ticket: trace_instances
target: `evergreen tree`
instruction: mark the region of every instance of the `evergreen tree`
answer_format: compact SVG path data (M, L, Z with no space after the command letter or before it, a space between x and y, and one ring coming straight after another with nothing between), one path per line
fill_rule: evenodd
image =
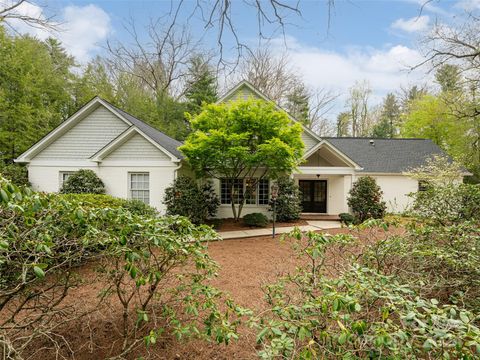
M445 64L440 67L436 71L435 76L436 82L440 85L442 93L459 91L461 88L461 75L459 67L456 65L449 64Z
M71 68L75 65L73 59L67 55L58 41L50 39L43 41L27 36L15 36L9 34L0 26L0 152L4 161L10 162L56 126L69 115L73 107L73 98L71 94L71 86L74 75Z
M207 104L216 102L218 98L217 87L217 79L214 71L208 62L202 56L198 55L191 58L188 70L188 77L185 94L186 100L187 98L186 105L187 111L194 116L200 112L203 103Z
M395 137L400 118L400 107L396 98L393 93L388 93L383 102L382 109L380 117L380 121L374 126L372 133L372 137L385 138L391 138Z
M287 99L286 110L297 120L307 127L311 127L311 120L309 117L309 96L308 92L303 84L299 84L301 85L296 86L291 93L287 95Z
M110 102L115 103L115 86L108 73L107 66L100 57L97 57L87 64L82 74L77 79L74 86L74 92L75 104L78 109L94 97L98 96Z
M350 123L351 121L349 112L341 112L337 117L337 135L338 137L342 137L349 136L350 134Z

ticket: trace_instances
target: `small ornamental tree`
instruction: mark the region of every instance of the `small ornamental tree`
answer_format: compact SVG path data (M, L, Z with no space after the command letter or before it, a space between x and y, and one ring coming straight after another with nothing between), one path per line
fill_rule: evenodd
M383 218L386 211L386 205L382 198L383 193L373 177L367 176L359 178L353 185L353 186L349 193L348 204L359 221L362 222L370 218Z
M234 101L227 103L205 105L202 112L195 117L190 119L193 131L180 149L185 156L187 161L197 175L219 179L226 179L228 186L230 200L234 219L238 220L241 216L242 208L246 199L262 178L275 179L286 173L290 173L300 162L304 147L301 137L302 128L300 124L293 123L285 112L278 110L273 103L260 100L249 100L247 101ZM245 186L238 190L235 185L238 179L249 178L249 187Z
M295 184L294 180L287 177L282 177L277 180L278 190L278 196L276 200L275 208L276 214L276 219L279 221L289 221L298 220L302 211L301 200L301 196L300 191L298 185ZM270 205L270 211L273 211L273 202Z
M104 184L94 171L87 169L80 169L70 176L68 178L64 183L60 191L62 193L76 193L105 194L105 188Z
M195 180L187 176L179 176L170 187L165 189L164 203L167 209L167 215L179 215L187 217L192 223L197 224L205 223L205 220L215 215L217 211L219 203L218 197L215 193L211 183L209 182L199 186Z

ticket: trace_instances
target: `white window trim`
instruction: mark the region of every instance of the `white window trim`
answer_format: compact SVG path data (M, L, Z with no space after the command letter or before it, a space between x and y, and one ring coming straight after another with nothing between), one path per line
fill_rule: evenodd
M253 207L267 207L270 205L266 204L259 204L259 186L260 182L258 181L257 180L256 189L256 200L255 204L247 204L245 201L243 205L244 208ZM222 181L226 179L227 178L221 178L219 181L219 189L220 207L231 207L231 203L223 203L221 202L222 188ZM268 194L268 198L270 201L270 179L265 179L264 177L264 180L268 180L269 181ZM243 191L245 190L246 182L246 178L243 178Z
M138 200L143 201L140 199L136 199L132 197L132 191L148 191L148 202L145 204L150 205L151 196L150 183L150 172L145 172L139 171L137 172L128 172L128 180L127 178L128 184L128 199L133 200ZM132 175L148 175L148 189L132 189Z
M76 172L76 171L69 170L67 171L59 171L59 190L63 187L64 181L64 175L68 175L70 176Z

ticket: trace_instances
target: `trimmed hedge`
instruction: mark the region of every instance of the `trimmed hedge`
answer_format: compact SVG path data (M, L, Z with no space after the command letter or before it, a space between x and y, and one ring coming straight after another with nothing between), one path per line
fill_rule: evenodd
M154 217L158 215L158 211L154 208L138 200L130 200L118 198L109 195L101 194L60 194L60 197L65 199L68 201L74 201L87 208L110 208L114 209L121 208L131 212L132 214L151 217Z

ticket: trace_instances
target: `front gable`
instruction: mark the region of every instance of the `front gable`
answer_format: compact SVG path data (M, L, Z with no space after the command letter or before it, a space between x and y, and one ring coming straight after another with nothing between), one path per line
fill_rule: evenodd
M153 144L140 134L135 132L116 146L112 148L103 156L103 160L107 161L111 160L115 161L132 160L146 160L167 161L171 160L170 156L155 146Z
M223 103L231 101L254 99L258 99L266 101L273 101L256 89L252 84L247 81L242 81L229 91L216 102L219 103ZM305 154L309 151L314 147L318 145L321 140L319 136L309 129L302 124L302 140L305 146ZM290 114L276 104L275 104L278 110L285 111L291 120L296 121Z
M53 141L40 151L33 159L40 160L85 160L91 157L97 151L125 131L129 126L109 110L100 104L98 107Z
M342 158L337 153L330 149L325 146L318 149L305 159L305 163L302 164L302 166L313 167L351 167L351 164L350 164Z
M326 141L321 141L305 152L304 158L305 162L300 167L349 167L353 169L359 170L362 168L350 158L333 145Z

